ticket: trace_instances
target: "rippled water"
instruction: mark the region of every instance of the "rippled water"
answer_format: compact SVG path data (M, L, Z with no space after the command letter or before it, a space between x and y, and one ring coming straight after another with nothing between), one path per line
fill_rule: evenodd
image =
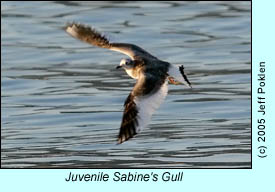
M1 2L1 86L1 142L2 146L1 157L2 167L65 168L123 168L155 168L159 167L196 168L247 168L251 166L251 108L250 104L251 100L251 59L250 2ZM193 86L193 90L182 86L169 85L169 93L165 101L153 116L150 125L133 139L119 145L115 144L120 125L124 102L135 82L122 71L116 71L115 67L125 55L115 52L90 46L68 36L62 29L65 24L72 21L83 23L93 26L108 36L112 41L133 43L139 45L160 59L179 65L183 64Z

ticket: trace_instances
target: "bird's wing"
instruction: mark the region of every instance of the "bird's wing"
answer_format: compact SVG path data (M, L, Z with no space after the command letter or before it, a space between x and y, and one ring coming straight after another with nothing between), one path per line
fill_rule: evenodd
M143 77L139 78L135 86L132 91L129 95L125 102L124 107L124 111L121 125L118 137L118 142L119 144L131 138L135 135L148 124L154 111L157 109L164 99L166 97L168 89L166 80L166 76L161 77L149 74L145 74Z
M88 26L81 24L74 23L70 23L64 28L66 32L75 38L98 47L105 48L116 51L120 52L127 55L133 60L139 57L145 57L153 59L158 59L149 53L147 52L143 49L133 44L123 43L110 43L108 39L100 33L94 29Z

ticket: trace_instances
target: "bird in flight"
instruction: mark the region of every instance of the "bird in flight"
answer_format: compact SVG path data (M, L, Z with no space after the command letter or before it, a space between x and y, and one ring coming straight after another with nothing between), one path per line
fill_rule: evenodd
M191 88L191 84L185 74L183 65L179 66L176 66L170 63L160 60L143 49L136 45L125 43L112 43L104 36L93 28L82 24L74 23L69 23L64 29L70 35L75 38L98 47L120 52L128 56L129 58L122 59L116 69L123 68L130 77L136 79L136 84L125 101L124 106L124 110L118 138L118 144L122 143L133 137L149 124L149 122L154 111L160 106L167 94L168 90L167 82L177 85L179 84L183 84Z

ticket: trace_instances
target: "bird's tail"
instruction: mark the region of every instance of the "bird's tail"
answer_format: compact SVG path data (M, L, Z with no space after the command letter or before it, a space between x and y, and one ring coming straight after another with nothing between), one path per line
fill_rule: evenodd
M183 65L182 65L178 67L179 66L173 66L175 65L170 64L168 72L168 75L172 77L177 81L181 83L186 85L187 87L192 88L191 84L186 75L184 71L184 69Z

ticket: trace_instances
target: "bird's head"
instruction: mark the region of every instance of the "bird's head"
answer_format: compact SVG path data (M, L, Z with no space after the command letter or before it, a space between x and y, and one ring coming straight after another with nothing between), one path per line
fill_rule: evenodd
M123 59L120 61L120 65L116 67L117 69L121 68L125 68L123 69L128 70L134 68L134 62L130 59Z

